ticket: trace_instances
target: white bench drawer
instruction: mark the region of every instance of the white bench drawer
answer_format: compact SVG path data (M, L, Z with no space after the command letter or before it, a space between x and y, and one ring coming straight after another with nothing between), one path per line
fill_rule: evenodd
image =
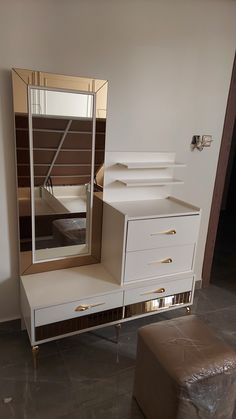
M180 245L191 244L196 242L199 225L199 218L198 214L193 216L171 217L129 221L128 226L127 240L126 251L142 250L168 246L176 246Z
M35 327L43 325L61 321L95 313L111 309L117 307L121 307L123 304L123 291L122 291L111 294L108 294L85 299L58 305L54 306L47 307L35 310Z
M128 252L126 256L124 280L126 282L153 277L157 277L161 275L166 275L181 272L190 271L192 270L194 251L195 245L185 245L187 246L169 247L133 252Z
M124 297L124 305L127 305L159 298L185 292L191 291L193 287L193 282L194 280L192 276L188 278L180 279L173 281L166 282L162 282L158 281L157 284L153 283L150 285L143 287L133 288L129 290L125 290Z

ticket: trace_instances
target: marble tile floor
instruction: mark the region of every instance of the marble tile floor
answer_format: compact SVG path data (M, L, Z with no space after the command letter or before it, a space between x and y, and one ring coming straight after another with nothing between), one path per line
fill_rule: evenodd
M143 416L136 403L132 398L132 389L134 373L136 352L137 331L140 326L165 319L185 315L183 308L166 313L163 313L127 323L122 326L119 344L114 344L115 334L114 326L100 329L93 333L87 333L41 345L40 349L38 371L33 370L31 350L26 333L19 330L19 324L6 323L0 325L0 419L7 419L109 419L142 419ZM218 285L212 285L207 289L197 290L195 298L193 311L214 329L219 337L236 349L236 287L231 284L230 291Z

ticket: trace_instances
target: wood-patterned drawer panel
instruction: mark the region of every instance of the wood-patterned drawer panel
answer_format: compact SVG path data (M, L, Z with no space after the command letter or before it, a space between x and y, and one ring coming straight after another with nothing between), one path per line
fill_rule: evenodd
M163 297L181 293L184 292L191 291L193 287L193 283L194 279L192 276L188 278L184 278L173 281L166 281L160 282L159 280L156 284L152 282L152 284L150 285L134 288L127 290L125 290L124 295L124 305L127 305L150 300Z
M111 309L117 307L121 307L123 304L123 291L114 293L98 296L91 298L86 298L72 302L38 309L35 310L35 327L39 326L79 317Z
M153 277L154 278L159 276L189 271L192 271L193 260L195 245L186 245L188 246L168 247L148 250L133 252L128 252L126 256L124 280L126 282Z
M160 218L140 220L128 221L128 227L126 251L132 251L149 249L168 246L176 246L180 245L191 244L195 242L197 238L199 223L199 215L193 216L172 217L164 218Z

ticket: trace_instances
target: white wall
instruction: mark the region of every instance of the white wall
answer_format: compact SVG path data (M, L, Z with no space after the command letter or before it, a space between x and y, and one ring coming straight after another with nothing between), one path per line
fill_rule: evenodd
M67 1L56 0L0 0L0 7L0 199L0 320L19 316L17 268L17 235L13 133L10 67L18 67L105 79L109 79L107 149L111 151L120 150L177 151L178 159L187 162L188 167L185 173L185 185L177 189L179 197L193 202L203 208L203 216L197 268L200 279L207 227L225 110L233 59L236 34L236 4L234 0L74 0ZM215 141L210 149L191 154L189 144L193 134L212 134Z

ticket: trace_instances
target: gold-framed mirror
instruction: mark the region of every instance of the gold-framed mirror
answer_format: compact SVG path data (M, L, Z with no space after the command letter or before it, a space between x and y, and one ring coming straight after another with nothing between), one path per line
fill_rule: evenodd
M105 149L105 141L108 81L79 77L62 75L22 69L12 69L17 164L20 255L20 272L24 274L100 262L102 212L102 177Z

